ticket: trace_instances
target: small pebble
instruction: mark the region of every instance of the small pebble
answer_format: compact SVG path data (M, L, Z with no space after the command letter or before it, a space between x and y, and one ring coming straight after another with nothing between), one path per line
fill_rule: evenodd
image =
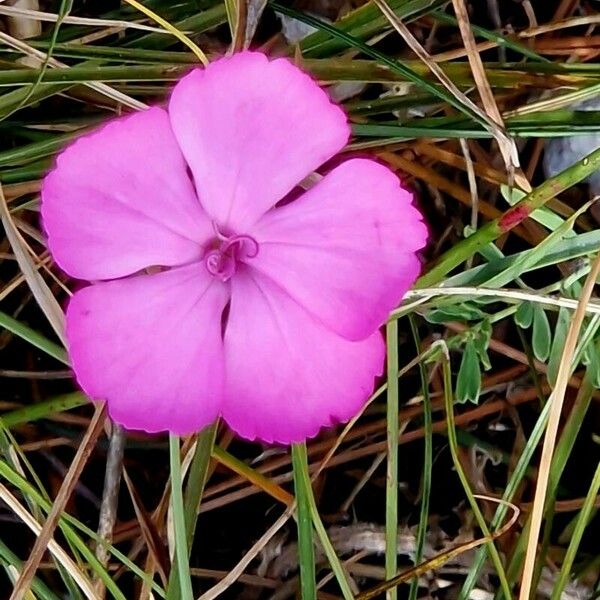
M567 137L551 138L545 142L544 163L544 170L547 177L552 177L571 166L595 150L600 147L600 132L587 135L579 135ZM576 111L600 111L600 95L572 106ZM600 170L594 173L586 180L590 186L590 191L593 196L600 196Z

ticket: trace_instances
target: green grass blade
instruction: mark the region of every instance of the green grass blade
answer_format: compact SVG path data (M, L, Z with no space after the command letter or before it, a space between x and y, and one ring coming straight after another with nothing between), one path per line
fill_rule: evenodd
M6 570L9 565L20 571L23 565L23 561L9 549L0 537L0 562ZM38 577L34 577L31 585L31 589L39 600L60 600L59 596L55 595Z
M73 0L62 0L58 10L57 19L52 31L51 38L46 51L46 56L39 72L37 79L29 89L27 94L19 105L15 107L14 111L16 111L28 102L38 89L48 69L49 64L52 57L54 46L57 41L60 28L64 19L72 9L73 5Z
M452 387L452 378L449 356L445 352L441 359L442 365L444 393L444 402L446 414L449 445L454 466L478 525L485 536L489 538L491 535L485 519L471 490L469 481L462 467L458 452L458 444L454 414ZM506 600L512 600L511 591L501 559L493 541L490 541L486 546L500 582L500 589Z
M596 468L595 473L577 520L559 575L552 593L551 600L560 600L563 596L563 591L570 578L572 567L576 557L584 532L588 525L591 517L600 487L600 462Z
M303 600L316 600L317 596L316 583L316 573L313 532L310 504L310 497L311 493L307 488L304 476L305 465L307 461L305 444L293 444L291 449L294 481L297 505L298 551L298 558L300 570L300 578L301 596Z
M425 361L419 361L419 368L423 401L424 441L423 475L419 523L417 532L414 564L418 565L422 559L428 529L430 500L432 483L433 457L433 445L432 412L427 373ZM409 320L417 354L421 353L421 342L415 318L411 315ZM410 585L409 600L417 600L419 585L418 578L414 578Z
M30 405L23 408L8 412L1 416L0 419L5 427L10 428L25 423L31 423L37 420L46 418L51 415L69 410L91 402L83 392L72 392Z
M191 548L201 499L207 479L211 455L214 446L217 428L216 423L206 428L197 435L197 446L190 467L188 477L188 482L184 496L184 509L186 525L186 537L189 550Z
M322 547L329 561L330 565L340 587L344 600L353 600L354 596L349 584L346 573L327 534L326 530L319 514L318 508L315 501L309 471L307 453L305 444L297 444L292 447L292 453L295 482L297 477L303 499L307 503L310 518L319 538ZM299 545L299 554L302 555L302 551ZM297 501L299 506L300 499L298 497ZM298 519L300 519L300 512L298 512ZM311 530L311 543L312 541L312 528ZM303 600L305 597L303 592L302 596ZM296 456L293 455L296 450Z
M521 260L530 266L526 267L525 272L528 272L595 253L600 249L600 230L580 234L571 238L560 240L549 253L538 257L538 262L532 265L524 256L535 253L535 247L525 251L491 261L487 264L475 267L452 276L444 280L444 287L465 286L481 286L485 284L498 274L512 267L515 262Z
M385 529L385 573L386 579L392 579L397 573L398 499L398 461L399 429L399 392L398 371L399 367L398 346L398 320L391 320L386 326L387 362L387 459ZM397 589L393 588L389 593L389 600L397 600Z
M369 2L353 11L335 23L340 30L358 37L363 40L380 34L382 30L391 30L389 22L374 4ZM302 39L301 46L304 56L325 56L344 49L344 44L328 31L322 29ZM441 5L445 4L447 0L390 0L389 4L399 17L406 22L423 16Z
M196 11L190 16L180 21L171 23L180 31L196 35L208 30L212 29L227 22L227 16L224 2L220 2L214 6L204 10ZM160 50L171 47L178 43L177 39L170 35L165 35L161 33L151 33L125 43L125 47L140 47L148 49Z
M449 272L475 254L479 248L495 240L519 224L533 212L561 192L581 181L600 168L600 147L587 156L553 178L549 179L535 189L501 216L489 222L472 235L458 243L441 257L430 271L419 278L415 287L429 287L438 284Z
M28 342L65 365L69 365L69 361L67 353L61 346L51 341L35 330L8 315L0 310L0 326Z
M502 498L503 502L511 502L526 474L534 454L544 433L550 409L550 403L546 403L530 435L505 488ZM486 559L486 547L478 550L457 600L468 600L479 576ZM491 526L494 531L500 528L509 509L506 504L500 504L496 510ZM524 531L520 538L527 539ZM510 568L507 575L510 582Z
M536 53L526 46L509 38L488 30L471 22L470 26L475 35L498 44L498 46L506 48L518 53L534 61L546 62L552 64L551 60ZM439 11L434 11L430 14L434 20L444 24L458 26L456 18L449 14Z
M307 14L299 12L274 2L269 2L273 9L282 14L292 17L312 26L325 30L347 43L348 46L359 49L364 53L437 97L443 100L474 121L486 126L486 122L481 116L458 100L455 96L444 88L429 81L404 64L391 58L347 33L340 30L333 26Z
M197 435L196 447L187 478L187 484L184 496L184 515L186 531L186 540L188 552L188 558L192 546L197 520L200 503L207 478L211 455L215 440L217 427L216 423L206 428ZM179 589L179 569L172 569L169 578L168 589Z
M59 524L61 530L67 539L76 546L103 580L115 598L126 600L121 592L105 570L95 558L85 543L77 534L73 528L77 529L97 543L102 543L96 532L65 512L61 517ZM51 502L20 474L15 471L4 461L0 461L0 476L20 490L23 495L28 497L47 513L51 508ZM155 593L164 598L165 594L161 587L147 577L143 570L138 567L125 555L114 547L110 545L109 552L138 577L149 585Z
M182 600L193 599L193 594L189 563L189 553L187 539L182 484L179 437L170 433L169 438L169 451L171 475L171 508L174 527L175 549L175 559L178 576L177 580L178 586L174 587L169 586L167 592L167 600Z

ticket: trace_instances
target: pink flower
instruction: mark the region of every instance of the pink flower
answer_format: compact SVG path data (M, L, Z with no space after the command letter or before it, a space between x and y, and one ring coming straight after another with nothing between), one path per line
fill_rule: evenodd
M52 256L68 275L94 283L74 293L67 310L67 334L73 367L79 384L92 399L106 399L112 418L128 428L184 434L200 430L221 415L235 431L247 438L288 444L316 434L321 426L349 419L363 406L384 366L385 348L379 328L418 275L420 263L415 253L426 244L426 229L411 197L391 171L370 159L350 159L330 171L319 183L292 202L277 204L303 179L344 147L350 134L345 115L308 76L284 59L270 61L260 53L244 52L191 72L175 86L167 111L157 107L119 119L78 140L58 156L56 168L45 177L42 193L42 215Z

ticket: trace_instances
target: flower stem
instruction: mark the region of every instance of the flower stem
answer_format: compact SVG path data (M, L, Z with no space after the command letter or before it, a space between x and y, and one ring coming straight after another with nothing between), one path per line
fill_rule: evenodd
M386 494L385 552L385 573L386 579L392 579L397 573L397 552L398 518L397 510L398 500L398 454L399 432L399 394L398 371L399 367L398 348L398 325L397 320L392 320L386 326L388 388L387 397L387 461ZM395 587L387 591L387 600L396 600L398 591Z
M418 528L414 563L416 567L422 560L427 533L431 490L432 484L433 450L432 410L429 392L429 384L425 360L421 360L419 366L423 399L424 435L424 460L421 501L419 524ZM416 321L413 315L409 315L409 319L417 354L421 354L421 342ZM416 600L418 593L418 576L411 581L409 600Z
M444 405L446 410L447 430L450 451L455 469L466 495L478 525L486 538L491 539L492 537L483 515L472 492L469 481L464 471L459 456L454 410L454 403L452 387L452 378L448 351L446 348L441 360L442 366L444 393ZM496 575L500 581L499 597L508 600L512 598L511 591L503 564L494 542L490 541L486 545L492 562L496 570Z
M594 505L600 486L600 464L598 464L593 479L578 517L575 526L563 563L552 594L551 600L558 600L563 597L563 591L567 584L571 576L571 570L585 530L588 525L594 509Z
M171 505L174 528L175 548L175 558L178 574L179 592L177 596L170 596L176 590L168 590L167 597L177 597L183 600L193 600L193 593L189 565L189 557L185 521L184 504L183 500L179 437L171 434L169 438L169 446L171 477Z
M294 480L297 505L298 549L298 555L300 570L301 596L302 600L316 600L317 595L316 588L316 577L313 532L310 504L310 492L306 489L307 461L306 447L304 443L292 445L292 459ZM310 486L310 479L308 485Z
M183 500L184 518L188 561L196 527L198 512L209 469L211 453L214 446L217 427L217 422L206 428L197 435L196 447L187 478L187 485ZM179 569L172 569L169 578L168 589L172 595L180 589L179 580L180 574Z

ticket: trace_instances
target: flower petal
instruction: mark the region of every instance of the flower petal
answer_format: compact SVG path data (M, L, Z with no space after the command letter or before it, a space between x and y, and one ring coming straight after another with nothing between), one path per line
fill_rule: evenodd
M221 315L229 297L228 288L207 273L202 264L194 264L151 275L143 275L92 285L75 293L67 308L67 334L71 359L77 379L83 390L94 399L106 399L112 419L129 428L154 432L166 430L179 434L195 432L215 420L220 409L223 378L223 350L221 332Z
M412 195L400 186L399 180L390 170L374 161L353 158L340 165L296 201L267 213L249 233L259 243L260 251L248 264L271 278L328 327L349 339L363 339L384 323L391 309L396 307L419 273L421 264L416 252L426 244L427 231L420 214L411 204Z
M209 214L222 226L241 234L265 212L273 206L307 175L339 151L347 143L349 128L344 113L328 99L326 95L311 78L285 59L269 60L262 53L242 52L212 63L204 70L197 69L182 79L174 89L169 108L173 129L193 173L200 200Z
M382 373L386 349L381 334L377 331L364 341L350 342L330 331L315 320L274 283L248 269L240 269L232 280L232 298L225 338L226 379L222 414L227 423L241 436L251 439L257 438L267 442L293 443L315 435L321 427L347 420L357 413L373 391L375 377Z
M199 257L202 243L212 234L212 227L198 201L183 158L173 135L167 113L158 107L113 121L95 132L80 138L58 157L56 168L45 177L42 189L42 216L51 253L61 268L72 276L87 280L110 279L126 275L152 265L174 266L187 263Z

